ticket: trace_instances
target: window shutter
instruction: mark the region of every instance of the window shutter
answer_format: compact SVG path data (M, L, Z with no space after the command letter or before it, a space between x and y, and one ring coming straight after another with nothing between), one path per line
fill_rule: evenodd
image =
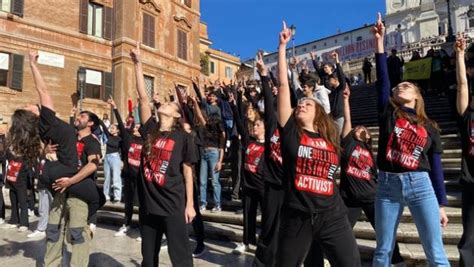
M143 13L143 23L142 40L143 44L147 45L149 44L148 37L148 30L149 22L148 24L149 15L145 13Z
M104 92L102 96L103 100L106 101L111 96L113 96L113 76L111 72L104 72Z
M104 26L103 33L103 38L108 40L112 40L112 36L113 18L113 9L109 7L104 7L104 15L103 28Z
M181 30L178 30L178 57L182 59L187 60L187 40L187 36L185 32Z
M80 9L79 7L80 18L79 23L80 23L79 27L79 31L82 33L83 33L87 34L88 24L88 10L89 0L80 0Z
M155 17L151 16L149 16L149 23L148 30L149 37L148 35L150 46L151 47L155 48Z
M12 77L10 87L15 90L22 91L23 72L23 68L24 56L15 54L13 55L12 72Z
M11 9L13 14L19 16L19 17L23 17L24 1L25 0L13 0L11 4Z

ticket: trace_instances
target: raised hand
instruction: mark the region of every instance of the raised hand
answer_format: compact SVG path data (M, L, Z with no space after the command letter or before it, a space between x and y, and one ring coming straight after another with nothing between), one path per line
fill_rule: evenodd
M264 63L263 58L263 54L260 50L257 54L257 58L256 65L257 69L260 73L263 76L267 76L268 72L267 68Z
M351 92L350 93L350 89L348 85L346 83L346 86L343 92L343 96L345 100L349 100Z
M74 104L72 108L71 107L70 115L71 117L75 117L75 116L77 112L77 108Z
M458 35L454 44L454 52L455 50L456 54L460 54L464 53L465 50L467 45L466 46L466 41L462 33L458 34Z
M137 41L136 46L135 48L130 51L130 55L132 59L132 61L136 64L141 63L141 55L140 42Z
M291 32L291 31L287 26L285 21L283 21L283 28L279 35L279 44L281 45L285 45L285 47L290 40L292 35Z
M310 52L310 56L312 60L317 60L317 55L316 50L315 52L314 50Z
M374 26L375 27L372 27L371 31L375 38L376 39L382 39L384 35L385 31L385 26L383 25L381 13L379 11L377 15L377 20Z
M107 101L108 105L109 103L113 109L116 109L116 105L114 100L113 99L111 95Z
M37 51L30 50L29 53L29 57L30 65L33 65L37 63L39 56Z

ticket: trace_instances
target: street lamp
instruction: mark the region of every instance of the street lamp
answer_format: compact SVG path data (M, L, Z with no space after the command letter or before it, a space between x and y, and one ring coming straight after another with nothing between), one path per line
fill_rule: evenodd
M290 27L292 38L292 52L294 58L295 56L295 52L294 37L296 34L296 27L295 25L291 25Z
M83 112L82 111L82 103L84 96L84 87L86 76L86 72L85 68L81 67L78 70L77 74L79 85L79 95L80 93L79 100L79 111Z
M451 15L450 0L446 0L447 4L448 18L448 36L446 38L446 42L454 42L456 38L455 37L453 33L452 23L451 19Z

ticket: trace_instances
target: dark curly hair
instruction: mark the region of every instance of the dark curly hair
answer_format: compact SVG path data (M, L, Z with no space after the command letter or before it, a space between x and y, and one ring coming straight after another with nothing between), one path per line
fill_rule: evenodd
M34 114L32 112L21 109L16 109L11 118L11 126L8 133L7 140L7 147L14 155L21 158L27 165L32 166L37 161L40 156L41 147L41 143L38 126L39 122L39 118Z

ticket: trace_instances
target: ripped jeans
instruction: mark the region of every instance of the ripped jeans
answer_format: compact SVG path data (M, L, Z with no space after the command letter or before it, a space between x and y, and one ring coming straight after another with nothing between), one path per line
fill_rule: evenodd
M65 245L65 237L72 246L72 250L70 266L82 266L87 267L89 262L89 246L92 236L89 228L87 224L88 212L88 204L82 200L71 196L69 197L62 193L55 193L51 207L46 234L47 246L46 244L45 266L61 266L62 258L63 245Z

